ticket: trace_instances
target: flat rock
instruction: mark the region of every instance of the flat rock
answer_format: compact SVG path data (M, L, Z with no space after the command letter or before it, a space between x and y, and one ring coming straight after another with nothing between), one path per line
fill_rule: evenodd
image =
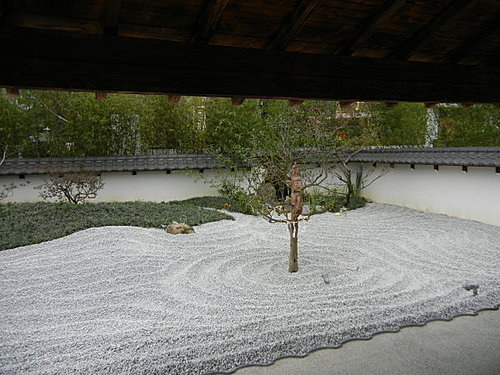
M183 223L174 223L176 224L171 224L167 226L166 231L167 233L174 234L190 234L195 233L194 228L187 224Z

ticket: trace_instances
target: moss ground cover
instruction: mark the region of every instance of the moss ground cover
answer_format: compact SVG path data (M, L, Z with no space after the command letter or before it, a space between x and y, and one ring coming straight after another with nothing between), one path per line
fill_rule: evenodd
M91 203L84 204L54 203L41 202L33 203L8 203L0 204L0 250L38 243L62 237L78 231L93 227L106 226L124 226L157 227L171 223L175 221L195 225L226 219L234 219L230 216L214 210L209 210L201 207L223 208L227 210L238 210L237 204L225 198L219 197L205 197L182 201L178 201L167 203L141 202Z

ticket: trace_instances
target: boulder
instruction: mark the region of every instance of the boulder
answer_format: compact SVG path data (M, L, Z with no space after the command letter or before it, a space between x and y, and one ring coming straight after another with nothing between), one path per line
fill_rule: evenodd
M195 232L193 228L189 225L184 223L175 223L168 225L165 229L167 233L174 234L190 234Z

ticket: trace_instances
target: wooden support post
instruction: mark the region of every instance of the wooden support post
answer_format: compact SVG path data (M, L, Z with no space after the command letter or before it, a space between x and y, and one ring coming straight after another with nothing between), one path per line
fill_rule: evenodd
M343 111L349 109L354 103L354 101L339 101L339 105L341 110Z
M237 106L239 106L244 102L245 98L243 97L231 97L231 101L232 105Z
M395 108L397 106L398 102L385 102L386 109L387 108Z
M301 105L304 101L305 100L295 99L289 99L289 105L292 107L296 107Z
M107 94L106 92L102 92L98 91L100 92L95 92L95 96L96 100L103 101L101 100L106 100L107 98Z
M168 95L168 103L175 104L177 104L179 101L181 97L180 95Z
M14 87L7 87L6 89L7 93L7 97L16 98L18 98L20 95L19 89Z
M424 103L425 108L430 109L430 108L434 108L438 103L434 102L428 102Z

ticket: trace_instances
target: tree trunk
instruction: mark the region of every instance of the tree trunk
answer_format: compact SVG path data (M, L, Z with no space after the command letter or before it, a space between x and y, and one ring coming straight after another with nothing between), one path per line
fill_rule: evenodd
M298 165L292 165L290 186L291 192L291 206L292 206L290 218L292 220L288 223L288 227L290 234L290 244L289 267L289 272L298 272L298 234L299 218L303 210L303 198L302 194L303 186L303 181L300 175L300 169Z
M288 227L290 234L290 248L289 261L289 265L288 272L298 272L298 228L299 222L288 223Z

